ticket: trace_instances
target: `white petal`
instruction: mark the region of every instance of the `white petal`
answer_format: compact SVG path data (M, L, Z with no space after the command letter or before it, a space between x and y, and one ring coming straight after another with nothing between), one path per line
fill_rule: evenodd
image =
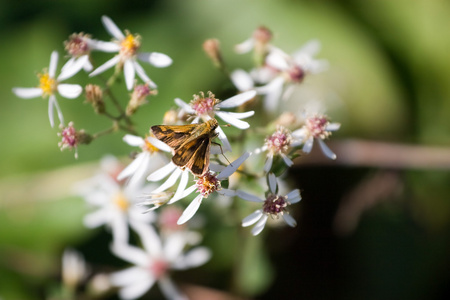
M60 124L64 124L64 120L62 112L57 101L55 96L53 95L52 94L49 98L50 101L51 99L54 103L54 107L55 106L60 123Z
M157 86L147 75L142 67L138 62L134 61L134 67L137 74L140 78L152 88L156 90Z
M256 113L253 111L250 111L246 112L237 112L239 113L233 112L226 112L226 113L234 118L239 119L244 119L252 116Z
M256 90L251 90L253 91L249 91L242 93L236 95L223 101L216 105L219 108L228 108L237 107L252 99L252 98L256 96Z
M242 221L242 225L243 227L247 227L254 224L255 223L262 217L263 213L261 209L257 210L243 219Z
M219 117L224 121L236 127L237 128L244 130L244 129L248 129L250 126L248 122L242 121L233 117L232 115L228 114L228 112L217 111L216 114Z
M124 66L124 75L127 89L130 90L133 88L134 81L135 75L135 70L133 62L131 59L129 59L125 61Z
M176 197L172 197L168 203L169 204L171 204L177 201L186 197L196 190L197 188L197 186L195 185L193 185L183 191L176 199Z
M217 191L218 194L229 197L233 197L236 196L236 191L228 189L222 188L222 189Z
M71 99L76 98L81 94L83 90L81 86L77 84L59 84L57 87L57 89L60 95L66 98Z
M115 56L96 69L91 73L90 72L89 77L92 77L97 75L100 74L116 65L120 60L120 57L117 55Z
M285 70L289 69L289 65L286 59L287 59L287 55L281 51L272 51L266 58L266 63L270 66L280 70Z
M151 257L161 257L163 250L162 242L154 228L151 225L140 222L130 222L131 227L135 230L138 234L140 238L147 255L150 254Z
M129 285L136 281L138 281L143 278L146 278L148 273L145 269L141 267L133 266L120 271L115 272L110 275L109 279L112 285L117 286L124 286Z
M270 87L265 95L264 100L264 107L267 112L274 112L278 109L278 105L282 94L284 83L284 78L280 76L270 82L267 87ZM258 93L262 91L264 87L260 87L262 88L258 89Z
M103 210L98 210L96 211L88 214L84 217L83 222L84 225L89 228L95 228L100 226L108 222L108 218L105 211Z
M116 211L113 216L112 221L111 219L111 224L113 239L113 243L116 244L124 244L128 242L129 235L128 226L125 214L121 212L123 211L118 212Z
M296 58L304 55L313 56L320 52L321 46L321 44L319 40L314 39L309 41L292 55L295 59Z
M172 64L172 59L168 56L165 54L156 52L153 52L149 53L139 53L138 56L139 59L145 62L147 62L156 67L161 68L169 66Z
M184 258L186 265L185 263L186 268L191 268L200 266L204 264L210 259L212 255L210 250L208 248L204 247L197 247L187 252Z
M127 134L123 137L123 141L127 143L128 145L133 146L139 147L145 145L145 140L141 137L129 134Z
M331 150L325 143L322 139L318 139L319 144L322 151L325 155L326 156L331 159L334 160L336 159L336 154L331 151Z
M174 101L176 105L177 105L188 113L194 113L194 111L190 105L179 98L175 98Z
M129 285L119 290L119 295L121 299L128 300L137 299L144 295L153 285L155 281L152 277L151 280L142 280L136 281ZM148 277L150 276L145 276Z
M116 243L111 246L111 252L116 256L130 263L140 266L145 266L148 264L149 260L149 255L142 249L135 246L130 245L126 243Z
M235 45L234 49L236 53L241 54L247 53L251 51L253 49L254 45L255 42L253 38L250 38L239 44Z
M303 146L302 151L305 153L310 153L312 149L313 145L314 139L313 137L309 137L305 142Z
M155 193L159 193L166 190L174 185L177 181L179 177L182 173L182 170L179 168L177 168L162 185L153 191Z
M115 52L119 52L121 47L120 46L118 43L110 42L98 41L96 41L90 45L91 49L109 53Z
M293 217L289 214L286 214L286 213L282 215L283 218L287 224L291 227L295 227L297 224L297 223Z
M223 144L223 148L224 152L231 151L232 151L231 145L228 140L224 132L220 126L217 128L216 129L217 134L218 132L218 137L222 143Z
M51 54L50 63L48 73L49 77L54 78L55 78L57 66L59 55L57 51L53 51Z
M296 189L287 194L286 197L289 203L293 204L299 202L301 200L300 191L297 189Z
M257 224L252 228L251 233L255 236L259 234L264 228L268 217L267 215L263 215Z
M290 167L294 164L292 160L284 154L280 154L283 160L288 167Z
M125 38L124 34L122 32L112 20L108 17L104 15L101 19L104 26L107 31L115 38L119 40L121 40Z
M77 73L83 68L85 64L89 62L89 57L88 55L84 55L76 59L72 58L62 67L61 74L57 77L58 81L62 81L67 79L73 76Z
M175 300L189 300L187 296L183 295L177 288L172 281L168 276L162 276L158 281L158 285L166 299Z
M276 177L274 173L269 173L268 176L268 181L270 190L272 194L276 194L277 185L277 181Z
M54 97L49 97L48 110L48 114L51 127L54 127L54 115L53 113L54 107L56 100Z
M247 201L256 202L263 202L265 201L256 196L248 193L241 190L237 190L236 193L237 196Z
M273 162L273 154L271 153L269 153L267 157L266 161L264 165L264 169L263 167L264 172L269 172L272 166Z
M167 152L172 152L172 148L163 142L153 137L150 136L146 138L150 144L151 143L154 146L160 150Z
M246 152L237 159L228 165L217 177L217 179L222 180L232 175L242 164L250 155L250 153L248 152Z
M148 176L147 179L149 181L157 181L161 180L167 176L177 168L178 167L171 162L170 163L163 167L157 170Z
M339 129L341 125L340 123L331 123L327 125L325 130L328 131L335 131L339 130Z
M214 172L217 173L218 173L222 172L225 168L225 166L217 164L213 162L210 162L210 167L209 169ZM213 153L212 149L211 151L211 154L220 154L221 152L220 153L220 147L216 147L219 148L219 151L218 149L217 153Z
M183 212L180 218L178 219L177 224L179 225L183 224L192 218L199 208L203 198L202 195L198 195L188 206Z
M186 188L188 182L189 176L188 172L182 172L180 181L177 188L175 195L172 197L176 199L181 199L180 197L183 193Z
M253 89L254 85L253 79L251 77L247 72L241 69L237 69L231 73L230 78L233 83L239 91L247 91L251 89Z
M25 88L17 87L12 89L13 93L18 97L26 99L35 98L43 95L43 90L40 88Z
M117 175L117 180L121 181L122 180L134 174L139 167L141 166L144 159L144 157L146 153L139 153L133 161Z

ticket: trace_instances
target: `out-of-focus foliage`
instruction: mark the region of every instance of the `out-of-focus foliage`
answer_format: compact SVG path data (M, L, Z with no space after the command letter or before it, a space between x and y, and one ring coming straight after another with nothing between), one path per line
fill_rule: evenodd
M224 76L213 67L200 46L206 38L218 38L230 69L241 65L249 59L232 53L233 46L247 38L258 25L265 25L275 33L274 44L292 52L311 38L319 39L323 45L319 57L329 60L331 70L306 81L305 85L313 94L298 88L299 95L311 95L327 102L329 115L343 124L337 138L355 137L422 144L450 146L450 136L450 3L445 1L388 1L252 1L248 0L134 1L29 1L0 3L0 29L3 39L0 55L1 100L0 119L0 294L1 299L41 299L50 279L58 278L61 252L68 245L86 250L88 261L102 258L101 251L109 247L91 240L92 231L88 231L80 224L85 207L79 199L70 197L72 180L82 178L81 174L60 178L56 187L53 179L38 181L48 176L48 171L69 165L82 165L97 161L105 152L125 156L130 149L121 140L122 132L98 140L87 148L80 147L78 162L70 152L59 153L57 133L48 124L46 101L38 99L20 100L11 93L12 86L33 86L38 83L35 74L47 67L51 50L63 51L63 41L73 32L86 31L103 40L110 39L99 21L102 14L110 15L119 26L143 37L142 49L167 53L175 61L171 67L157 71L159 94L136 115L137 129L143 136L152 125L161 123L162 113L172 106L175 96L188 101L194 93L229 89L231 85ZM339 239L333 234L332 221L341 198L373 170L321 169L294 172L293 180L302 189L303 207L295 214L299 227L266 235L269 253L245 253L252 259L243 264L242 282L220 282L228 267L220 265L221 257L215 257L204 273L197 271L195 282L223 290L236 284L247 294L270 298L281 295L309 299L443 299L448 291L449 275L450 176L448 171L399 171L403 184L403 192L362 215L361 224L351 236ZM87 105L79 105L84 99L58 101L67 120L82 123L86 130L94 132L104 125ZM206 234L206 242L229 262L233 259L224 252L239 251L239 241L218 239ZM85 77L78 75L67 81L83 83ZM219 237L226 238L228 233L219 233ZM125 99L127 92L118 90ZM43 185L36 190L36 182Z

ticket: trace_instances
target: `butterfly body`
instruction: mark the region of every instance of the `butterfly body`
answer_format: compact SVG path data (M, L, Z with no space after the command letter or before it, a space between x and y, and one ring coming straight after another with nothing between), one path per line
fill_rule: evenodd
M173 153L172 162L176 165L183 168L188 168L195 176L202 176L208 171L210 154L211 141L218 135L214 130L219 126L217 120L213 118L204 123L183 125L156 125L151 127L151 129L156 138L165 143L173 149Z

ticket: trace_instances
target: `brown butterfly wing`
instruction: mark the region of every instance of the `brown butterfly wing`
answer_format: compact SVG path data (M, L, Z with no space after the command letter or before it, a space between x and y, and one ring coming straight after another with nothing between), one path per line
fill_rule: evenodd
M151 127L151 129L156 138L167 144L167 145L171 147L175 150L188 140L191 136L193 131L197 128L198 124L192 124L188 125L156 125Z
M187 142L181 147L175 153L172 159L173 163L178 166L183 167L187 167L194 175L199 176L204 175L208 169L209 165L211 140L209 136L205 134L197 138Z

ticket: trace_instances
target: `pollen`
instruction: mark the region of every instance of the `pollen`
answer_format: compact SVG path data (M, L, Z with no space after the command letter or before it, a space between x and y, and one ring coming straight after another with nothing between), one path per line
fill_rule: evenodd
M143 150L151 153L154 153L159 151L159 149L153 145L153 144L149 142L147 138L145 139L145 143L142 147Z
M267 214L269 214L273 217L278 217L278 215L283 215L286 211L286 207L287 207L289 203L287 202L285 197L277 195L271 194L269 194L263 205L263 212Z
M130 204L128 200L123 193L120 193L119 191L119 193L115 195L113 199L113 203L121 210L126 212Z
M277 130L271 135L272 136L267 137L265 142L267 147L270 152L275 153L283 153L287 152L292 141L292 137L291 136L290 131L282 126L278 126Z
M136 35L136 36L129 33L127 33L126 37L122 40L120 44L121 48L120 51L120 55L125 58L129 58L134 56L137 52L141 44L140 40L140 36Z
M200 91L199 95L194 95L194 99L190 103L192 108L198 116L209 115L212 117L214 116L214 106L219 103L219 100L215 98L215 95L211 92L209 91L207 96L205 97L204 93Z
M221 189L221 184L220 182L215 175L209 172L203 176L199 177L196 181L197 191L205 198L206 198L212 193L216 191Z
M43 92L43 95L46 96L52 95L55 92L56 88L56 81L54 78L50 77L48 73L47 72L43 74L38 74L40 85L39 83L39 88L41 88Z
M314 116L307 118L305 124L309 132L313 137L317 138L324 139L330 136L331 132L326 130L327 126L328 126L329 122L326 116L320 115L314 115Z

